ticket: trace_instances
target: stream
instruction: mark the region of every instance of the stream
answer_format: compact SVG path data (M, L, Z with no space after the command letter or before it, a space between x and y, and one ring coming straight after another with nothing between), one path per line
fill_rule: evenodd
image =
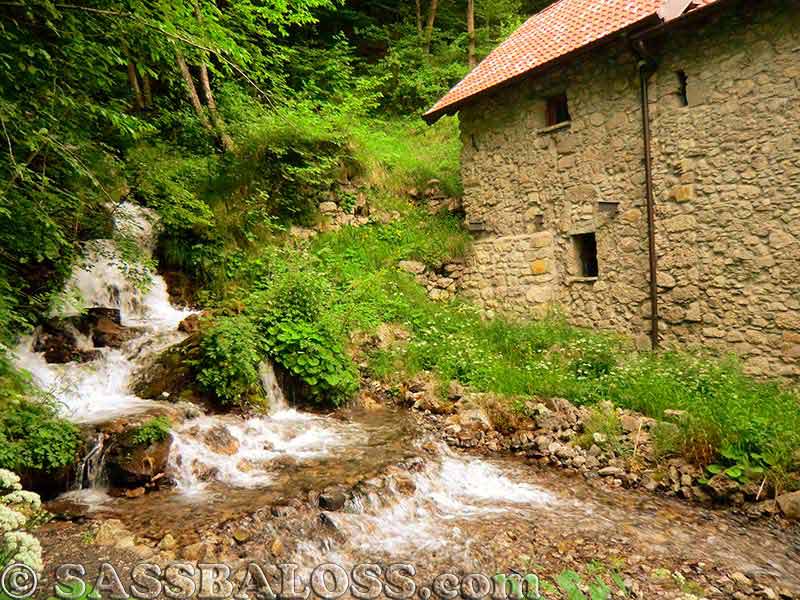
M305 412L288 405L270 364L263 364L261 376L271 407L269 415L246 417L198 412L173 426L167 474L175 484L135 498L115 497L103 482L102 443L90 448L74 488L48 504L52 512L79 515L76 526L117 518L133 533L154 545L170 533L179 548L216 539L215 558L228 562L247 558L291 561L307 571L327 561L349 568L362 563L411 563L426 582L443 573L539 572L550 574L594 560L621 562L619 569L647 590L653 571L661 567L712 583L735 572L800 595L800 545L795 532L781 530L767 521L753 522L689 504L632 491L599 489L579 477L536 467L515 456L478 457L452 451L421 425L419 416L389 405L376 410L347 409L325 414ZM146 294L131 284L112 240L95 241L84 264L75 269L65 297L81 299L79 303L64 302L66 316L86 307L118 309L123 326L136 328L137 334L118 348L95 348L90 337L74 332L82 348L98 352L93 361L51 364L34 348L33 339L24 340L16 352L17 364L31 373L35 381L58 400L64 416L86 428L135 415L160 414L175 407L168 399L155 401L138 398L129 390L130 377L153 356L187 337L176 328L192 311L171 306L164 280L154 273ZM152 254L155 238L152 214L138 206L122 204L118 224ZM59 546L60 524L46 526L43 541L46 561L80 560L88 550ZM324 509L326 489L342 490L342 506ZM641 597L681 598L669 578L658 593ZM717 597L731 597L719 586Z

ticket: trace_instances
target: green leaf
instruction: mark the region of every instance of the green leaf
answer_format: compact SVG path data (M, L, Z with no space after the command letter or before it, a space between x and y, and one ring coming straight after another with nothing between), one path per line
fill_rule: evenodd
M734 466L725 470L725 474L729 477L733 479L739 479L743 474L742 468L738 466Z

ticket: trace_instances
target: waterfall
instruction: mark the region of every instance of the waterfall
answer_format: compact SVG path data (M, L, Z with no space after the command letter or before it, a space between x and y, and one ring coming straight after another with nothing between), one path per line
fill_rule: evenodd
M77 423L99 423L121 416L138 413L153 407L154 403L137 397L129 391L129 379L133 372L151 356L182 340L186 336L175 329L192 311L177 309L170 304L165 280L142 264L128 264L113 239L87 241L84 250L84 260L76 265L60 299L55 305L54 316L63 317L75 316L89 308L107 308L119 310L121 325L139 329L139 335L119 348L95 348L91 340L67 324L82 350L97 350L94 360L61 364L49 364L42 353L34 352L34 338L25 338L14 352L17 366L30 372L36 384L54 397L65 417ZM151 257L156 242L155 215L149 209L130 203L122 203L115 210L115 231L137 242L147 258Z
M270 411L272 414L288 410L288 406L284 392L279 382L272 361L263 361L259 366L259 374L264 392L268 400Z
M104 474L105 447L104 446L105 437L103 433L97 432L94 443L79 465L77 472L76 480L73 489L78 490L102 487L102 481Z

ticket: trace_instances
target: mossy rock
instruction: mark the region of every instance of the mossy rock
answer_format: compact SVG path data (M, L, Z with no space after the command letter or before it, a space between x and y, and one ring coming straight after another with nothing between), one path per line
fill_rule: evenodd
M192 365L192 361L197 359L200 350L198 336L192 335L181 343L171 347L160 354L151 362L139 370L133 377L131 388L134 394L141 398L153 400L186 401L205 406L212 404L211 399L196 383L195 371Z
M151 482L156 475L165 472L169 456L172 440L171 436L167 435L162 439L143 444L139 442L137 434L144 425L140 423L127 428L122 432L112 437L106 457L106 468L109 479L113 485L125 487L137 487Z

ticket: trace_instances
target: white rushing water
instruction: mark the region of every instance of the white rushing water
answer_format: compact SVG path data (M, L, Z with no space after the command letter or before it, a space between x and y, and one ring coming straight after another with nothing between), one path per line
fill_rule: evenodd
M523 512L528 508L554 504L556 500L549 492L530 484L515 482L514 473L481 459L457 455L442 446L439 458L411 476L415 491L407 495L396 493L385 502L380 498L365 499L361 504L362 511L354 514L340 513L334 517L338 528L347 530L348 544L365 551L380 550L391 556L400 556L422 549L436 549L463 541L458 525L459 521L512 512Z
M63 406L63 415L77 423L96 423L142 411L159 404L136 397L129 389L131 377L149 358L183 339L176 326L191 312L171 306L164 280L141 265L126 264L113 240L96 240L87 244L84 261L76 267L65 289L58 316L77 315L88 307L119 309L122 326L139 328L139 334L119 348L100 348L96 358L85 363L48 364L42 354L33 351L34 339L26 339L17 350L17 364L31 372L37 384L52 394ZM254 488L271 484L277 471L290 464L338 455L345 457L363 450L369 442L368 431L358 424L298 411L288 406L271 363L265 361L260 368L261 381L271 409L267 415L247 418L231 415L206 415L185 421L173 430L168 470L186 499L202 498L212 482L240 488ZM458 539L457 520L516 510L523 505L551 503L551 496L528 484L513 484L507 473L486 461L454 455L442 446L439 455L420 472L411 473L413 493L396 492L374 502L369 498L358 499L364 510L359 514L337 514L337 518L350 530L351 543L358 547L379 549L394 554L427 545L437 547ZM117 232L133 240L151 257L155 242L154 214L133 204L121 204L114 213ZM93 489L71 492L93 506L103 504L109 499L100 488L103 446L101 441L84 459L80 480ZM96 350L91 339L72 328L80 350ZM151 283L144 294L136 283L145 274Z
M74 316L85 308L118 308L123 326L142 328L142 334L119 349L101 348L97 359L84 363L48 364L42 354L33 351L34 338L25 338L15 352L17 366L29 371L37 385L51 394L62 407L63 415L76 423L95 423L142 411L153 406L152 402L138 398L129 391L130 376L148 357L180 341L185 335L176 331L177 325L192 312L178 309L170 304L166 284L163 278L140 265L127 266L113 240L94 240L87 243L84 261L76 266L67 284L56 316ZM152 255L155 243L155 215L147 209L130 203L122 203L115 209L115 230L136 241L148 257ZM93 350L92 341L74 330L81 350ZM144 293L135 283L136 275L149 278L150 284Z

